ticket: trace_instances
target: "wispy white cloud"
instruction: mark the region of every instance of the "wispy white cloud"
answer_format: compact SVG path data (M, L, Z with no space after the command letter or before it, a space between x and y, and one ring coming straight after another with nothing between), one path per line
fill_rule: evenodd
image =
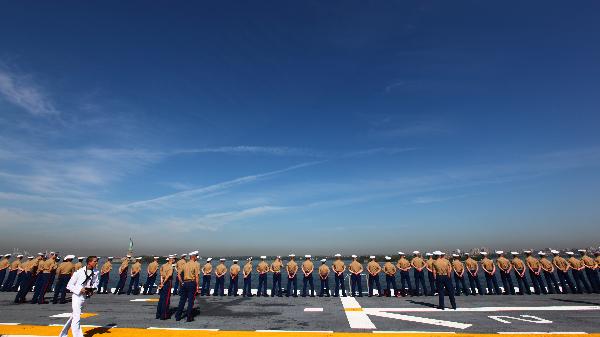
M23 109L32 115L37 116L43 116L56 115L59 113L52 102L44 91L32 81L30 76L25 76L0 68L0 95L7 101Z

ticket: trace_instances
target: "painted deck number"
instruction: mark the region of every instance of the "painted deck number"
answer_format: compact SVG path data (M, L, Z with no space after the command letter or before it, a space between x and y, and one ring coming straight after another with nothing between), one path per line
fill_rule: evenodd
M520 317L507 316L503 315L501 316L487 316L490 318L499 322L507 324L511 324L511 320L516 321L520 321L539 324L548 324L553 322L536 316L530 315L520 315Z

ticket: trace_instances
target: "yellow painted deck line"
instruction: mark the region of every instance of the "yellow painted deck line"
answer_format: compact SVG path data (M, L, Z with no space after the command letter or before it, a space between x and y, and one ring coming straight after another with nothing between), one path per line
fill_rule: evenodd
M358 312L363 311L363 308L344 308L344 311L352 312L355 311L353 312Z
M198 331L191 330L168 330L168 336L173 337L234 337L264 337L265 333L250 331ZM59 327L24 325L19 325L15 326L0 326L0 334L4 336L17 335L48 336L57 336L62 328ZM157 330L137 328L122 328L101 327L97 328L86 328L82 330L86 331L93 330L99 333L110 330L110 337L161 337L165 336L166 330ZM337 337L373 337L373 333L355 332L334 332L330 333L319 334L320 336L327 335L331 335ZM429 333L400 333L402 335L418 337L433 337L444 336L443 332L439 334L433 332ZM456 333L460 337L498 337L498 334ZM600 333L578 335L568 334L552 334L553 337L558 337L562 336L567 337L579 336L584 337L600 337ZM287 337L306 337L306 333L300 332L280 332L277 336L284 335ZM398 337L398 333L381 333L377 337ZM522 337L522 334L514 334L515 337ZM538 334L539 337L546 334ZM506 337L510 335L502 335Z

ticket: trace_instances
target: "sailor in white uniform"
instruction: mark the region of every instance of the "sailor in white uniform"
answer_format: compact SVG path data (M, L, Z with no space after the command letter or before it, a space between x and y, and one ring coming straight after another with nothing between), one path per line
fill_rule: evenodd
M71 328L73 337L83 337L83 333L80 324L80 317L83 306L87 298L92 297L94 289L97 289L99 282L99 271L95 268L98 262L98 258L94 256L87 257L86 266L79 269L72 275L67 285L67 289L72 292L72 309L73 311L71 316L64 326L59 336L60 337L67 337L68 335L69 328Z

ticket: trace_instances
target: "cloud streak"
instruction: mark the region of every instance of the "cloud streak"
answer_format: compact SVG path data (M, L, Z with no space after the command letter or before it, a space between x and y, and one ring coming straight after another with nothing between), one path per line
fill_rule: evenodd
M21 108L34 116L50 116L59 114L54 105L42 89L25 76L16 74L0 68L0 95L7 101Z

